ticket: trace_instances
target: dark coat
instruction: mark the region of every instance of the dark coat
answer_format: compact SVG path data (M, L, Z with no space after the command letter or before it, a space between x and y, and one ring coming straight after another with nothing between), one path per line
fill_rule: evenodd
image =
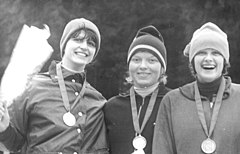
M132 113L131 108L129 91L119 95L112 98L105 104L104 109L105 120L107 129L107 134L109 143L110 153L113 154L131 154L134 150L132 143L135 136L135 132L132 119ZM163 96L170 90L163 85L160 85L158 95L151 115L141 135L147 139L147 145L144 149L146 154L151 154L152 146L152 140L155 123L156 116L158 111L159 105L163 97ZM144 100L141 96L136 94L136 99L137 107L138 111L140 106L144 101L140 115L140 127L143 120L151 95L146 96Z
M56 76L56 68L53 62L50 67L49 74L40 74L35 76L31 82L29 88L21 96L16 99L9 109L11 120L10 125L5 132L0 133L0 140L9 150L14 151L19 150L25 144L26 148L26 152L22 152L25 154L53 154L57 153L96 154L104 154L108 153L105 127L102 109L106 101L104 97L87 82L85 92L82 98L74 104L75 101L82 87L81 83L77 82L78 78L74 78L75 75L70 75L63 70L63 74L72 114L76 117L76 125L69 127L63 121L63 116L67 111L64 106L58 83Z

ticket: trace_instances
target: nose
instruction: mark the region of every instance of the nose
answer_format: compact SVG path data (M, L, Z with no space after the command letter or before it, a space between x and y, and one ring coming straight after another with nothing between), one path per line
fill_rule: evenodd
M140 65L140 69L146 69L147 67L147 62L144 60L142 60Z
M205 59L207 61L212 61L213 59L212 55L210 54L212 53L207 53Z
M88 49L88 45L86 40L85 39L79 44L80 48L84 49Z

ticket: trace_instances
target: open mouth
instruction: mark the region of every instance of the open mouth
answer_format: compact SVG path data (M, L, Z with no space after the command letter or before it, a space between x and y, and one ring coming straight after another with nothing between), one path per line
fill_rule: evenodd
M202 68L208 70L212 70L216 68L216 66L214 65L202 65Z
M76 52L74 53L80 56L87 57L89 55L87 53L83 52Z
M141 72L136 74L139 74L137 75L144 77L149 75L149 73Z

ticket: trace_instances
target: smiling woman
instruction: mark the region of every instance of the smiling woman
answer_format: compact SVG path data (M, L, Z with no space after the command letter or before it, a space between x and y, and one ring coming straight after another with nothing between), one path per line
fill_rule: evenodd
M194 58L193 61L195 67L197 79L202 83L208 82L212 82L216 79L220 77L222 74L223 69L224 65L224 59L221 53L214 49L208 48L203 50L202 50L197 53Z
M212 23L207 23L194 32L193 36L190 42L185 48L184 53L188 57L191 64L196 81L185 85L170 92L164 96L157 116L156 125L154 132L153 147L153 154L167 154L186 153L203 154L218 153L231 154L240 153L239 145L240 143L240 106L239 102L240 98L240 85L231 82L231 78L225 75L226 69L229 65L229 48L227 36L218 26Z
M87 19L81 18L71 20L65 27L60 43L60 50L63 57L61 62L54 61L50 64L49 71L44 73L40 73L33 76L29 85L20 96L15 99L9 108L9 112L5 105L0 101L0 142L4 144L9 151L18 151L22 149L22 154L45 153L80 153L103 154L109 154L108 150L106 137L106 133L102 109L106 101L104 97L88 83L86 78L85 66L95 58L99 50L100 44L100 34L96 25ZM36 46L41 50L43 46Z
M90 63L95 55L96 51L96 46L97 42L96 35L93 35L93 33L91 30L83 29L79 31L78 31L72 35L72 36L66 44L62 61L62 66L67 69L76 72L80 72L84 71L85 66Z
M134 84L136 88L146 88L151 86L159 82L160 77L162 73L162 68L161 64L158 59L158 58L154 56L154 55L147 51L141 50L143 51L140 51L133 56L132 57L129 63L129 73L132 78Z
M152 154L152 139L156 116L158 111L158 108L162 98L169 90L165 85L166 83L165 76L167 59L166 50L162 36L158 30L153 26L150 25L142 28L138 31L129 48L127 60L130 81L132 86L128 91L112 98L107 102L104 108L105 118L107 129L107 136L109 140L110 154L134 154L141 153Z

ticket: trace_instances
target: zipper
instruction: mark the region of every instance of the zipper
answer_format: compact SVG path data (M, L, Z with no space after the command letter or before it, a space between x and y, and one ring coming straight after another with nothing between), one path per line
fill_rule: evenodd
M140 118L141 110L142 110L142 106L143 106L145 101L145 97L142 98L142 103L139 108L138 115L138 120Z

